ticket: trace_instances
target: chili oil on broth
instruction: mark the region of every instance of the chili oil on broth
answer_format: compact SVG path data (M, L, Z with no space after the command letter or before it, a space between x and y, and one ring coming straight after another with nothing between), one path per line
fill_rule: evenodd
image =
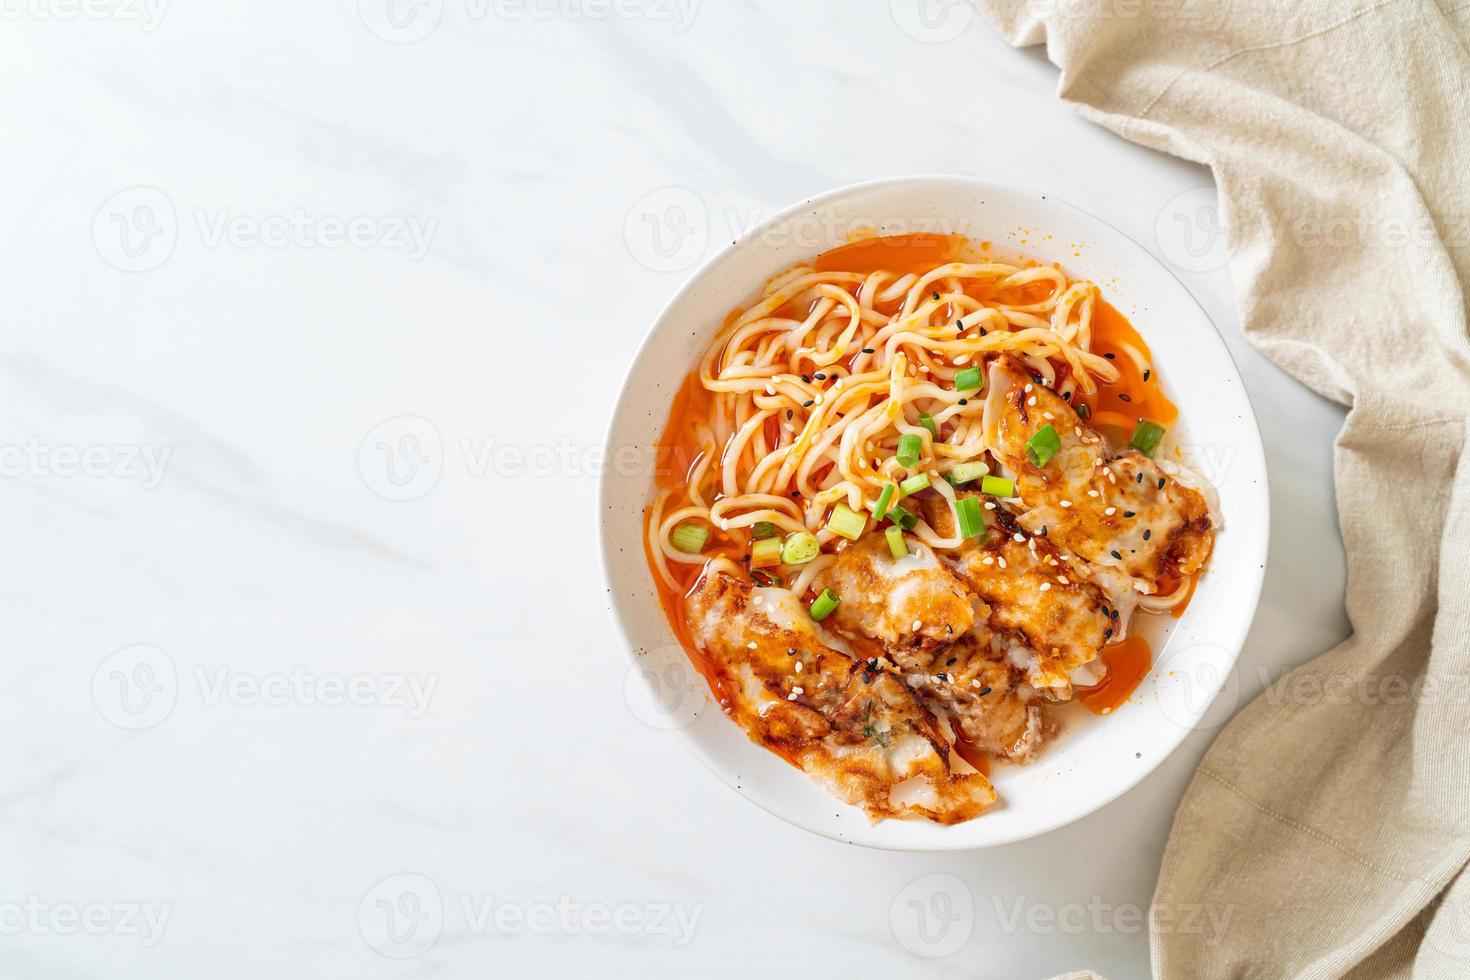
M1093 288L1087 350L1108 362L1115 378L1091 377L1092 385L1079 384L1075 359L1055 364L1050 387L1070 389L1070 404L1118 450L1138 420L1146 417L1167 427L1179 414L1160 387L1149 347L1127 319ZM745 417L720 440L714 439L710 424L718 399L702 379L706 366L726 356L731 338L727 335L724 349L705 356L680 386L657 444L656 490L663 501L698 483L701 496L712 508L731 497L719 476L732 454L742 457L754 436L766 447L777 447L801 423L792 411L776 411L751 430ZM804 577L798 572L750 568L753 528L706 521L707 537L696 561L660 561L655 552L664 546L653 520L670 512L656 503L645 510L645 551L667 619L686 652L727 714L732 710L731 677L691 640L686 601L713 567L744 576L758 585L793 586ZM849 293L878 315L891 317L906 308L913 291L894 290L894 284L956 261L984 265L1001 263L989 250L958 235L918 235L859 239L819 255L807 266L799 265L771 281L793 276L796 269L840 276ZM1103 647L1100 658L1110 672L1098 685L1075 688L1075 700L1093 713L1109 714L1125 702L1152 665L1149 644L1132 632L1123 642ZM990 281L965 281L959 291L944 289L956 302L940 311L939 323L976 312L972 305L1036 308L1058 295L1055 277L1006 286L1012 275ZM803 323L833 298L819 292L799 300L801 290L782 296L762 296L766 317ZM822 372L809 365L801 373L807 378L828 372L848 378L872 370L873 348L844 349ZM954 752L982 773L989 771L991 759L957 730L952 732ZM792 519L782 526L801 525L813 495L798 490L784 493L793 504L770 508ZM821 488L842 465L827 460L814 467L807 482ZM752 307L732 311L720 329L726 335ZM821 542L823 556L830 556L843 539L827 535ZM1006 262L1021 271L1047 268L1032 260ZM815 594L807 577L800 598L807 604ZM990 355L981 354L972 360L984 374ZM1174 586L1192 591L1195 578ZM855 648L853 655L867 657L874 651ZM1172 612L1181 614L1188 595ZM1077 282L1066 276L1068 290Z

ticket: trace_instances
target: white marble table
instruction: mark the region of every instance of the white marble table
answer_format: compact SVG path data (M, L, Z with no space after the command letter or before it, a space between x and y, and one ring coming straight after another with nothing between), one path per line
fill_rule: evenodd
M1038 52L1012 52L959 6L924 20L908 2L424 0L419 7L275 0L16 0L0 35L5 179L0 194L0 447L8 681L0 690L0 975L22 977L744 976L748 975L1038 977L1089 966L1113 978L1144 975L1148 948L1134 914L1149 900L1173 809L1212 733L1200 732L1135 791L1081 823L1025 844L958 856L869 852L816 839L754 809L701 770L675 736L646 726L624 699L625 658L606 610L596 556L598 446L621 375L647 324L695 261L774 208L845 182L911 172L963 172L1044 189L1089 208L1173 262L1227 337L1259 412L1271 466L1274 537L1265 596L1237 678L1240 697L1344 635L1343 568L1330 493L1331 441L1341 418L1244 343L1212 230L1207 172L1132 146L1081 120L1055 99L1056 73ZM961 878L972 903L921 933L909 900L938 913L933 873Z

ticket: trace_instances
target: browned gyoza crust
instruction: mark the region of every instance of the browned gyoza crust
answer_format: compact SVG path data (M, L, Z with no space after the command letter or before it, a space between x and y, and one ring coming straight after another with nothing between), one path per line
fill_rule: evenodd
M694 641L717 665L728 700L725 708L755 742L781 753L850 804L859 805L874 819L918 814L945 825L971 819L994 801L994 790L983 774L955 771L950 759L951 745L933 715L890 669L849 656L829 646L794 597L782 590L757 590L722 573L708 574L688 599L689 624Z
M1051 543L1098 567L1122 572L1143 592L1154 595L1177 578L1198 572L1211 553L1214 531L1207 502L1199 492L1165 473L1155 461L1131 449L1113 457L1101 435L1080 419L1070 404L1045 385L1036 384L1020 362L1007 356L991 364L984 422L988 446L1015 475L1020 498L1019 524L1033 534L1044 528ZM1038 467L1026 454L1026 442L1047 424L1054 428L1062 446L1052 459Z

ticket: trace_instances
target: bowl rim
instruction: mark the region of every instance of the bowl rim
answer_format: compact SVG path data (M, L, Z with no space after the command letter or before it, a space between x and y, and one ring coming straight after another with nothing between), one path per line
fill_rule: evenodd
M1149 249L1110 222L1064 198L1026 186L996 183L966 174L926 173L883 177L846 184L797 201L778 210L697 264L649 323L633 356L622 372L623 383L609 415L603 440L604 459L611 459L613 437L633 392L627 381L640 361L653 349L660 325L719 263L774 227L814 207L828 204L851 195L904 185L964 184L978 191L1034 196L1077 213L1128 242L1174 282L1210 329L1211 356L1224 356L1249 411L1240 423L1244 445L1260 462L1259 497L1261 536L1250 579L1238 581L1238 586L1248 586L1248 615L1240 617L1220 644L1231 653L1227 673L1234 670L1258 611L1270 544L1270 503L1269 478L1256 410L1236 362L1217 325L1182 279ZM832 841L886 851L930 853L977 850L1012 844L1063 829L1113 803L1153 774L1196 729L1181 727L1179 736L1145 766L1119 778L1087 805L1054 822L1046 822L986 841L965 841L958 836L923 845L902 841L885 842L834 836L824 828L767 806L761 799L741 793L725 776L723 763L718 763L686 727L675 728L686 749L729 790L777 819ZM623 622L615 595L616 582L606 529L613 483L611 470L604 465L598 477L598 550L606 605L631 665L638 663L638 645ZM1199 718L1203 718L1225 687L1225 681L1200 707ZM766 751L751 742L752 751Z

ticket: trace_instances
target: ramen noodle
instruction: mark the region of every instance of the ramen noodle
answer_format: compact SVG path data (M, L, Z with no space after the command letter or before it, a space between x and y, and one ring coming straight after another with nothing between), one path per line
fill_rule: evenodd
M728 316L679 390L659 447L659 477L646 516L645 548L672 626L724 711L752 737L875 819L915 816L949 824L975 817L994 801L990 763L1026 763L1059 728L1050 706L1075 699L1103 714L1123 702L1148 668L1148 646L1129 631L1135 615L1180 612L1209 556L1219 521L1212 488L1165 455L1165 437L1178 412L1161 390L1148 346L1094 286L1050 265L999 262L960 236L914 235L859 239L773 277L749 305Z

